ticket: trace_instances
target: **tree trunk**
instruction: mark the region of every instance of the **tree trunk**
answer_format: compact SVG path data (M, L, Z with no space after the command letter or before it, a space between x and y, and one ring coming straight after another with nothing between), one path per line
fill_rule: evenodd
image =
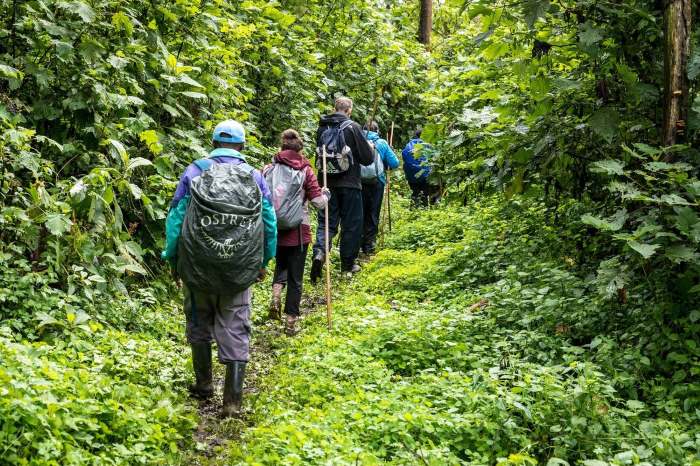
M430 44L432 28L432 0L421 0L419 32L418 36L419 42L425 44L426 46Z
M669 146L681 142L685 133L689 102L689 84L687 74L687 67L690 48L691 18L691 0L665 0L664 25L665 57L664 82L665 88L663 130L662 136L664 145Z

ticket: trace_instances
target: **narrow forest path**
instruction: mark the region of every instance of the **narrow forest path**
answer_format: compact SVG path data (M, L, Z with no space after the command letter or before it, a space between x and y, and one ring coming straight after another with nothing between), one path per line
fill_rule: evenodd
M254 298L254 319L255 323L251 347L251 359L246 372L244 407L244 413L241 418L221 419L220 412L222 401L221 396L223 388L224 368L221 364L214 364L214 373L215 395L213 399L205 401L191 401L198 414L198 425L193 435L195 442L195 450L185 455L180 461L180 465L202 466L216 464L228 464L226 451L231 442L240 442L243 433L255 425L253 415L260 390L261 380L270 375L277 361L277 353L283 349L286 336L281 322L266 320L269 290L259 285ZM325 308L324 304L323 291L307 285L301 305L302 317L306 318L311 314Z

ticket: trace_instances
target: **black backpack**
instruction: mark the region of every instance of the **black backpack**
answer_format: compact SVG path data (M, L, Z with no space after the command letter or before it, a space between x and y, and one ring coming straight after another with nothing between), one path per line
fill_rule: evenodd
M178 271L184 283L191 289L202 293L232 295L247 289L256 281L263 259L263 250L262 193L253 176L254 169L247 164L215 163L211 158L194 162L203 172L191 181L191 196L183 222L178 248Z
M353 164L352 151L345 141L344 134L344 130L352 125L352 120L347 120L337 125L327 126L321 134L317 149L316 166L317 170L323 171L323 159L325 154L327 166L327 175L340 175L346 173Z

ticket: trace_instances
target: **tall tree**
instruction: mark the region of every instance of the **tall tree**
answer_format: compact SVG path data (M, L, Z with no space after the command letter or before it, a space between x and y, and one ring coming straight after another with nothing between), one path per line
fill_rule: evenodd
M426 45L430 44L431 37L433 16L432 11L432 0L421 0L420 15L419 32L418 34L420 42Z
M679 137L684 135L687 120L689 100L689 84L687 72L687 67L690 48L691 22L691 0L665 0L665 9L664 13L665 23L664 27L665 53L665 65L664 78L665 90L664 109L663 132L662 136L664 145L672 145L678 142Z

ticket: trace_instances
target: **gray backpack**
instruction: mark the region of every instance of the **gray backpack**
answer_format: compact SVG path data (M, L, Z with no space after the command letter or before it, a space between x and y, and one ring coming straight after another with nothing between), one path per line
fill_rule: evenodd
M231 295L246 290L256 281L263 259L262 193L253 175L254 169L247 164L217 163L212 158L194 162L203 172L192 180L190 190L191 196L186 212L178 245L178 272L185 284L192 290L204 293Z
M279 230L288 230L296 228L302 223L304 215L304 192L303 187L306 175L305 170L298 170L281 163L274 163L271 167L266 170L264 175L272 196L272 201L277 217L277 226Z
M373 154L373 163L368 166L361 165L361 179L362 183L375 184L379 179L380 175L384 173L384 165L378 150L377 151L376 145L373 141L367 140Z

